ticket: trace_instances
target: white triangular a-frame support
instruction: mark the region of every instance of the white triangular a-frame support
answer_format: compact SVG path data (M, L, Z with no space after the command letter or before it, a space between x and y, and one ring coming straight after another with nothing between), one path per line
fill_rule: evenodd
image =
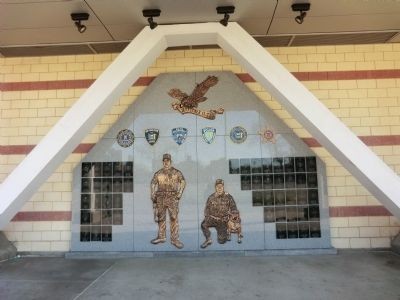
M318 141L394 215L400 219L400 180L397 174L379 158L308 90L246 32L236 23L230 23L226 28L218 23L202 23L200 24L162 25L151 31L149 27L144 28L140 33L86 91L80 98L39 143L4 181L0 187L0 229L4 228L21 207L38 189L99 121L112 105L145 71L167 47L217 44L227 52L241 65L293 115Z

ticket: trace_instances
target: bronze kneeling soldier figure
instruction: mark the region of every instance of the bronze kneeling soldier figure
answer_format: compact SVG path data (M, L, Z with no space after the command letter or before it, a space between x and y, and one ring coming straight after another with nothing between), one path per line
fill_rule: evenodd
M179 224L178 220L179 206L179 202L185 187L185 180L181 172L171 166L171 158L170 154L163 154L163 168L156 172L153 177L151 183L151 199L153 203L154 219L158 224L158 236L150 242L153 244L165 243L166 239L166 215L168 210L170 222L170 234L171 244L181 250L185 245L179 240Z
M224 191L224 181L221 179L217 179L215 183L215 193L211 194L207 200L205 209L204 213L205 217L201 224L201 228L206 239L204 243L201 246L201 248L205 248L212 244L211 233L209 229L211 227L215 227L217 232L217 239L218 243L223 244L228 240L230 240L230 232L228 227L228 223L230 220L230 216L234 213L238 213L237 207L235 202L232 196ZM240 238L242 237L240 231ZM241 239L238 240L241 242Z

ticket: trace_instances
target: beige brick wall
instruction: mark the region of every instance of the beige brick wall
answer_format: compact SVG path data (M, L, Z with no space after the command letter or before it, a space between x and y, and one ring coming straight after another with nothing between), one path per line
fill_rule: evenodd
M373 79L369 80L337 80L304 82L311 92L358 135L400 135L400 79ZM61 89L56 90L22 91L3 91L0 95L0 145L36 145L40 140L81 95L85 89ZM290 71L335 71L400 69L400 44L360 45L272 48L267 49ZM85 79L96 79L118 54L95 55L5 58L0 58L0 82L16 82ZM347 217L330 219L333 246L339 248L374 248L389 247L391 238L399 232L400 224L395 217ZM227 70L237 73L247 73L222 49L167 50L144 72L143 76L156 76L161 73L174 72L213 71ZM70 247L70 222L11 222L6 231L9 239L15 243L19 251L68 251ZM324 148L313 148L316 154L326 163L329 206L357 206L380 205L379 199L375 199ZM67 211L71 209L72 169L82 158L83 154L71 154L24 207L21 211ZM96 143L125 110L147 87L131 87L117 102L81 143ZM249 88L295 131L299 137L310 137L309 133L257 83L245 83ZM398 173L400 173L400 146L376 146L370 148ZM24 155L0 155L0 182L4 179L24 157Z

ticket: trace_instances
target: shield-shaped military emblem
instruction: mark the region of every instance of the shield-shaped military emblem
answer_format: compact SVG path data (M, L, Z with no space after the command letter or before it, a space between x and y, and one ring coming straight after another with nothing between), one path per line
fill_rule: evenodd
M206 127L202 129L202 136L205 142L209 144L210 144L214 141L216 133L216 129L211 127Z
M145 137L147 141L150 145L154 145L157 141L159 136L159 130L157 129L152 128L150 129L146 129L145 132Z
M185 140L186 139L188 130L187 129L182 127L177 127L179 128L173 128L172 130L172 134L173 138L178 145L181 145Z

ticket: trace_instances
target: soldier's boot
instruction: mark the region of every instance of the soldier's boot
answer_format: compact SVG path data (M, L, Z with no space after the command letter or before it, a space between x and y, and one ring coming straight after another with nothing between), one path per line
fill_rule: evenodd
M153 244L157 244L166 242L166 238L164 238L156 237L156 238L151 240L152 245Z
M172 239L171 244L175 246L176 248L181 249L185 246L184 245L181 241L177 239L178 240L173 240Z
M203 249L207 247L212 244L212 240L209 238L208 237L205 241L205 242L202 243L200 247Z

